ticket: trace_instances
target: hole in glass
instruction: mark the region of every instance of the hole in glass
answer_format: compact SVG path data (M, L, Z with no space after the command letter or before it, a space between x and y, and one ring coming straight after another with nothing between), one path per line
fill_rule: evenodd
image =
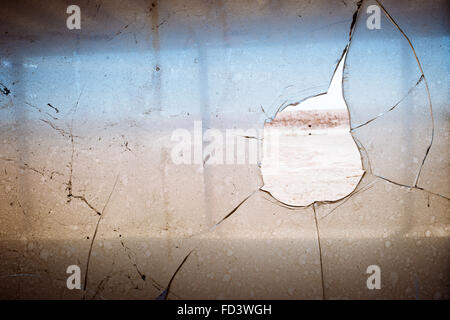
M277 114L274 120L265 124L264 133L264 155L261 169L264 181L263 189L269 192L277 199L287 204L299 206L309 204L315 201L337 200L353 192L363 173L359 151L351 136L349 118L346 104L342 95L342 76L344 56L337 69L326 94L320 95L306 100L296 106L289 106Z

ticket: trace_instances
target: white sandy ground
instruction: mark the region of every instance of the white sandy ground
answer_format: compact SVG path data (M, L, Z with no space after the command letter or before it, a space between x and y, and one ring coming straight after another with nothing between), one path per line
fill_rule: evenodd
M362 176L360 154L347 128L342 127L323 129L307 130L296 127L266 127L264 133L265 150L262 165L262 171L265 185L263 189L270 192L277 199L290 205L306 205L316 200L336 200L343 197L353 191ZM273 140L275 134L279 135L279 150L277 153ZM278 166L276 159L278 153Z

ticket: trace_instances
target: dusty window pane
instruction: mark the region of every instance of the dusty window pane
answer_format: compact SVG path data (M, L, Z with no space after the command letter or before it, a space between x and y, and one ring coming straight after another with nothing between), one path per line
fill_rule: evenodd
M381 17L382 28L376 31L368 29L364 19L357 21L352 41L346 58L344 75L347 80L343 85L343 92L350 111L352 134L361 144L368 158L370 168L366 168L377 176L399 184L413 187L417 185L423 164L433 140L434 122L431 115L432 109L431 96L428 96L428 81L421 71L420 60L415 51L414 46L393 22L384 13Z
M67 2L57 0L5 0L0 21L0 182L0 299L420 299L449 299L449 157L448 53L449 41L447 0L279 1L78 0L76 4L81 8L81 31L66 28ZM365 173L353 192L341 200L296 207L282 203L260 187L270 188L266 162L259 162L252 147L270 146L270 138L263 139L266 119L288 117L294 105L308 118L326 116L325 109L349 110L352 137L346 136L351 152L335 137L322 151L358 157L357 144ZM299 158L285 157L287 170L279 181L295 180L305 185L288 184L295 194L319 183L324 169L313 171L313 166L300 157L310 157L323 165L329 163L335 176L342 164L320 153L318 141L309 150L295 142L286 151L298 150ZM343 89L334 90L344 95L347 104L332 97L333 90L299 105L304 99L326 92L338 61L346 51ZM188 133L190 141L182 156L193 160L177 163L172 156L177 144L171 137L180 130ZM373 264L381 268L381 290L368 289L366 269ZM80 291L67 288L68 265L81 268ZM312 135L290 135L294 129L285 130L287 140L321 138L306 124ZM379 29L367 27L374 17L369 8L381 8ZM231 144L225 140L227 129L240 131ZM309 178L296 177L297 172L307 165ZM341 196L319 194L304 202ZM343 118L334 110L337 122ZM330 181L321 187L332 189Z

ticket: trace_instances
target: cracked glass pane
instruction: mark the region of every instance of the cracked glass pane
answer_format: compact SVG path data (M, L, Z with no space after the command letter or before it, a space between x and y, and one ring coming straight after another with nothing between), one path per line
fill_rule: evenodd
M419 68L413 51L405 38L382 12L380 22L382 27L378 29L369 29L366 24L367 20L366 10L370 6L376 4L376 1L364 1L361 10L364 14L359 15L354 28L345 63L344 76L344 97L350 110L351 126L353 128L360 125L386 111L404 98L408 91L415 86L422 74Z
M372 29L368 27L365 19L361 16L356 22L345 64L344 96L349 107L352 132L364 151L362 156L367 156L366 163L370 164L370 171L378 176L403 185L416 186L424 162L432 142L434 131L433 116L427 81L422 71L420 63L414 48L408 37L387 12L382 11L380 23L383 27ZM365 1L360 9L365 13L368 7L379 4L375 1Z
M427 106L427 95L425 85L421 82L410 91L400 102L393 106L391 110L381 115L370 122L361 126L352 129L352 135L363 145L370 163L372 173L379 176L403 185L414 186L418 174L430 143L429 138L432 132L431 121L426 121L430 115Z
M67 28L67 3L59 0L15 0L2 2L0 54L0 299L169 299L220 298L239 299L342 299L449 299L449 249L448 46L448 0L280 1L76 0L81 10L81 30ZM253 141L260 151L264 122L274 118L280 111L326 91L338 63L347 51L344 86L355 144L359 148L365 172L356 188L348 195L335 201L317 201L303 208L277 201L263 186L259 162L237 161L238 144ZM382 291L367 288L368 267L375 265L382 269ZM211 150L212 136L220 140L231 129L241 132L234 142L222 141L223 150ZM79 290L67 287L68 270L75 265L80 269ZM182 162L174 161L178 139L180 130L190 143L188 149L182 149ZM379 6L380 30L366 27L377 11L367 12L369 6ZM431 97L433 117L429 113Z

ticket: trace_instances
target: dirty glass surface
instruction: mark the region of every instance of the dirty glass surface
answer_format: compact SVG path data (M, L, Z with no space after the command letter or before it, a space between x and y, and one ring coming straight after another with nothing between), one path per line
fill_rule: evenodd
M39 1L13 1L2 6L0 44L0 257L0 296L4 298L74 298L97 299L124 298L168 299L221 298L267 299L392 298L448 299L449 274L448 93L448 4L444 1L248 1L79 1L82 22L80 31L66 28L66 2L50 0L44 8ZM203 154L209 143L201 137L213 128L224 135L227 129L240 128L244 133L235 138L247 143L253 138L244 132L258 132L280 109L326 91L338 63L346 50L343 91L349 110L352 133L361 154L365 174L353 193L342 199L297 207L283 204L263 190L259 162L238 164L233 153L225 164L210 164L211 154ZM173 163L174 132L192 132L192 150L182 153L183 164ZM367 268L372 264L382 268L382 290L367 290ZM67 266L79 265L83 277L80 291L67 289ZM368 29L366 23L370 4L380 7L381 29ZM258 140L258 151L264 143Z

